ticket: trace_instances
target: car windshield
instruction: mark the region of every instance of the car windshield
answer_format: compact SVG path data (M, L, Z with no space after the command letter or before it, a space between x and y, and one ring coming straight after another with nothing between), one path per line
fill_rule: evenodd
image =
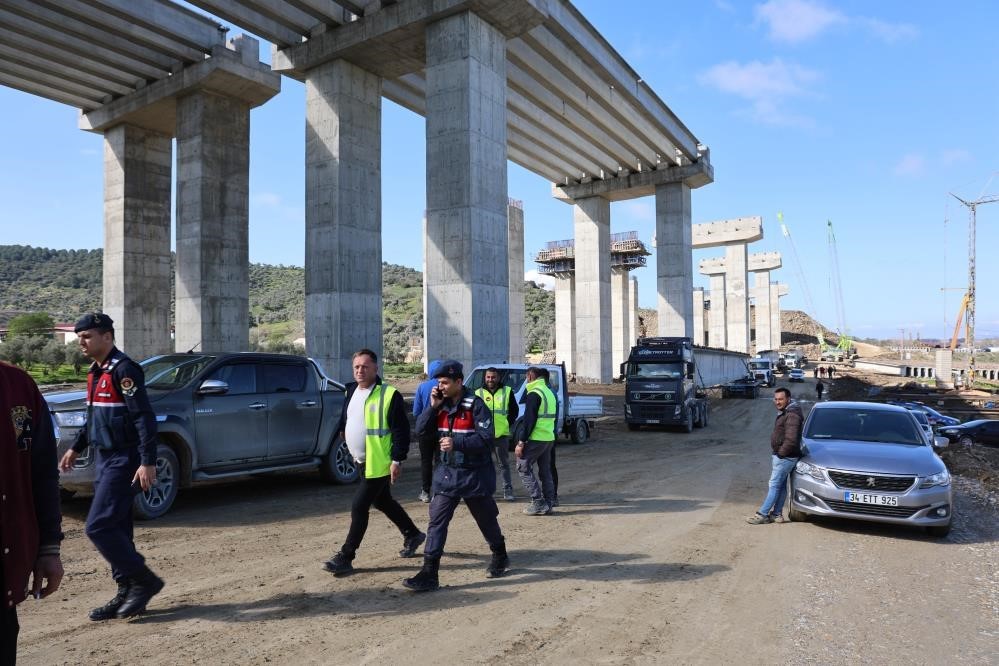
M175 354L150 358L140 363L144 371L147 388L155 390L171 390L181 387L190 381L202 371L216 357L208 355Z
M911 412L916 419L919 423L925 425L929 425L928 417L924 412L916 410L911 410Z
M628 364L628 371L627 375L629 378L646 379L679 379L683 378L683 372L682 365L676 362L666 363L637 363L633 362Z
M861 408L828 408L814 410L810 417L805 435L809 439L831 439L861 442L874 442L907 445L925 445L925 441L908 414L901 412L878 410L868 410Z

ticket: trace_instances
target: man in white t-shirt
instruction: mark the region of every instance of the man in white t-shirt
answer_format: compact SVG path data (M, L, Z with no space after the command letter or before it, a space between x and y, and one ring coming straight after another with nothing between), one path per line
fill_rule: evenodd
M352 562L366 532L372 505L384 513L402 533L404 541L400 556L413 557L426 538L391 494L391 485L400 477L402 462L407 458L410 441L409 423L402 395L393 387L383 384L377 373L377 356L372 350L362 349L353 355L353 373L355 381L347 385L342 413L336 431L342 434L350 452L361 469L360 483L352 504L350 525L346 539L338 552L324 564L324 568L338 577L353 572Z

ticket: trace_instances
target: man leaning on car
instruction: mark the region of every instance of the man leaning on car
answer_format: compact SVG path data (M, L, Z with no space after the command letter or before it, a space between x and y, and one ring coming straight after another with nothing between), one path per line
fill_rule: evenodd
M801 440L803 420L802 412L798 404L792 401L790 391L784 387L776 389L774 396L774 402L778 412L771 437L772 469L767 496L757 513L746 519L749 524L766 524L778 521L783 522L782 511L787 495L787 480L801 456Z

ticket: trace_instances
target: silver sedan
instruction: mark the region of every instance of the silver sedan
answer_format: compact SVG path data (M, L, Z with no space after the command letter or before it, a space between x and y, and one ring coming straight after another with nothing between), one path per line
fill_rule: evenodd
M946 536L951 527L953 500L950 473L934 449L947 445L945 438L937 437L929 444L918 423L906 409L897 406L862 402L829 402L815 404L804 424L802 444L803 455L791 476L790 505L789 516L792 521L804 521L810 515L826 516L921 527L934 536Z

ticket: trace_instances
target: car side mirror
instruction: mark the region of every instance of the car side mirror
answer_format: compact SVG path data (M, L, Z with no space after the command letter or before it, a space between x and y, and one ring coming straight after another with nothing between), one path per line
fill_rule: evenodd
M934 448L946 448L949 444L949 438L937 435L933 439L933 444Z
M225 395L229 390L229 385L224 381L213 379L206 379L200 385L196 392L199 395Z

